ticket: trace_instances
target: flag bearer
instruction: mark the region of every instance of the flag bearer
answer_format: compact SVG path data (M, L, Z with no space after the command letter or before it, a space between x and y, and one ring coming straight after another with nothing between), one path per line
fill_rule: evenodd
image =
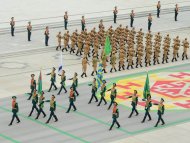
M152 106L151 96L149 93L147 96L147 100L145 106L145 115L141 123L144 123L146 119L147 115L149 118L148 122L149 121L151 120L151 117L149 113L150 109Z

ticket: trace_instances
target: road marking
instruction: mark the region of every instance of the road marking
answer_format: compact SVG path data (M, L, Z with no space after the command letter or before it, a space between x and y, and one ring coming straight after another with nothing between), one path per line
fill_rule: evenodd
M13 143L22 143L18 141L13 139L13 138L7 136L3 134L0 134L0 138L1 137L7 140L12 142Z

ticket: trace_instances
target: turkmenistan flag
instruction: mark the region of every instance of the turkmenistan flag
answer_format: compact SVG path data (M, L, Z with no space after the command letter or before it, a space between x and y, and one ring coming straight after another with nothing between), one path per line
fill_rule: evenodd
M42 75L40 70L40 74L38 80L38 94L41 95L42 95Z
M111 46L109 36L106 36L105 47L104 48L104 52L106 56L110 54L111 52Z
M149 77L147 72L146 81L145 82L143 95L144 99L147 99L147 94L150 94L150 90L149 81Z

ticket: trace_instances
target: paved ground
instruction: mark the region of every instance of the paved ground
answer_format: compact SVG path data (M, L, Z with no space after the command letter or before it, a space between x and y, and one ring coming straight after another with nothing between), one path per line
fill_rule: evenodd
M101 142L103 143L113 141L135 135L150 131L159 130L165 127L173 126L180 123L187 122L190 120L190 112L188 108L183 108L180 110L168 110L166 105L166 112L164 118L166 122L166 126L155 128L153 127L157 119L156 109L151 112L153 120L144 124L140 123L142 119L144 114L144 110L140 110L140 114L137 118L136 116L130 119L127 118L130 112L130 104L123 105L119 106L120 112L120 116L119 121L122 127L123 128L118 129L114 128L112 132L108 131L111 121L111 109L109 112L107 109L107 104L106 106L102 104L100 107L95 106L98 105L93 102L89 105L87 104L90 97L90 87L88 87L87 83L79 84L79 89L80 95L77 99L76 104L77 108L77 112L72 112L68 114L65 113L68 106L68 94L61 94L60 96L56 96L58 107L56 113L59 119L59 122L55 123L53 121L48 125L44 124L47 119L43 119L42 117L38 120L34 120L35 114L30 118L27 117L30 111L31 107L31 101L27 101L27 94L18 96L18 100L20 109L19 115L23 123L19 125L17 124L10 127L7 125L11 117L10 106L10 98L3 98L0 107L0 113L3 118L0 122L1 125L0 132L20 142L28 142L38 143L47 141L50 142L58 142L62 141L67 142ZM172 73L181 71L187 71L184 73L190 74L190 68L186 65L190 64L184 64L184 65L160 69L150 71L150 80L152 75L162 73L163 76L167 71ZM130 82L126 83L127 84L133 82L137 84L138 80L135 79L139 76L145 75L147 72L140 72L137 74L132 74L120 77L113 78L108 80L108 88L114 80L119 79L130 79ZM53 92L51 93L45 93L46 99L49 99L51 94L55 94L58 92ZM45 110L48 114L49 104L45 104ZM172 98L166 98L166 104L171 101ZM118 95L122 94L122 91L119 90ZM130 100L125 100L123 101L130 103ZM140 95L140 102L142 98L142 95ZM154 94L153 92L153 100L154 98ZM177 95L171 95L174 97ZM170 79L174 80L175 78ZM119 85L119 81L117 84Z

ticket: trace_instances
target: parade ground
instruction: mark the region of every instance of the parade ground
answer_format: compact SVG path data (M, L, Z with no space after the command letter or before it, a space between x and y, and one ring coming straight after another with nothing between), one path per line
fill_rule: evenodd
M126 1L122 0L117 1L113 0L84 0L67 2L67 0L57 0L57 3L51 0L33 1L26 0L26 1L15 0L14 4L9 0L1 0L0 5L4 5L0 11L0 80L0 143L102 143L189 143L190 121L190 50L187 51L188 59L182 60L182 55L184 51L182 41L186 38L190 42L190 1L170 0L161 1L162 6L160 18L156 18L156 8L157 0L146 1L138 0L129 0L127 4ZM147 34L147 17L149 13L152 13L153 20L151 30L154 36L160 31L163 40L168 33L171 39L171 44L167 63L162 64L163 46L160 46L161 50L159 59L160 64L153 65L153 59L151 59L151 66L145 67L145 53L143 56L142 67L126 69L128 60L126 58L125 70L118 71L119 52L116 53L116 64L117 72L110 72L111 67L111 63L107 61L107 73L103 73L103 77L106 81L106 88L111 90L113 83L116 83L117 95L116 102L118 103L119 115L118 121L122 127L114 126L110 132L109 129L112 123L112 108L108 110L110 102L110 91L106 91L105 98L108 104L104 106L104 101L99 107L94 99L90 105L88 103L92 94L92 87L88 85L91 84L94 78L99 78L96 76L90 76L93 70L92 61L92 54L87 65L87 77L82 78L82 62L83 56L77 56L68 52L60 50L56 51L58 32L65 33L63 17L65 11L67 10L69 14L69 19L68 28L70 35L77 29L79 34L81 31L81 16L85 14L86 22L86 27L89 33L95 27L98 32L100 19L102 19L106 30L112 25L115 30L120 24L124 27L130 24L130 19L129 14L133 8L135 12L134 26L137 33L141 27L144 33ZM42 88L44 92L45 100L50 100L52 95L55 95L56 105L57 105L55 113L58 118L58 123L51 119L48 125L46 122L50 113L50 102L44 102L44 110L47 116L43 119L42 115L36 121L37 111L30 118L28 116L32 108L32 100L27 100L31 91L30 87L31 83L31 74L35 74L35 78L38 86L38 78L41 71L42 78ZM145 114L145 103L143 95L147 75L148 73L153 106L151 108L150 113L152 120L141 123ZM75 104L77 108L76 112L71 109L70 113L66 113L69 106L70 88L72 84L72 80L67 80L73 77L76 71L78 74L78 88L79 96L77 96ZM21 121L18 125L15 120L12 126L8 126L12 117L12 96L16 96L19 107L19 111L18 115ZM134 90L138 90L138 100L137 109L140 115L128 118L132 109L130 96L134 94ZM154 104L159 103L161 98L164 98L165 111L163 117L165 125L158 124L158 127L154 127L158 119L158 106ZM58 95L61 80L58 74L58 69L61 63L65 72L67 93L62 92ZM179 56L178 61L172 62L173 54L173 39L179 36L181 46L178 52ZM58 90L53 89L49 93L50 82L50 78L47 74L51 72L53 67L55 67L57 76L56 83ZM9 20L13 15L16 20L15 36L11 37ZM27 35L26 26L28 21L31 21L33 26L31 40L29 43L27 40ZM49 40L49 46L44 46L44 31L46 26L49 26L50 37ZM113 24L113 9L117 4L119 11L117 23ZM174 21L174 7L177 2L180 8L178 17L178 21ZM98 99L101 99L100 87L97 92ZM134 63L136 63L136 57L134 57ZM64 1L65 5L59 4ZM18 7L14 6L19 3ZM43 5L47 2L47 6ZM145 44L145 37L143 43ZM90 51L92 53L92 47Z

